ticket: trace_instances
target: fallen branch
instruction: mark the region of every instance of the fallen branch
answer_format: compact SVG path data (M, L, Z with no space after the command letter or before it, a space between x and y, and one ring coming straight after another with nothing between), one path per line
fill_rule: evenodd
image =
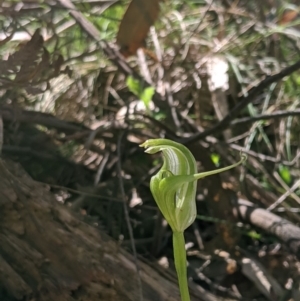
M300 228L287 220L276 215L264 209L256 207L253 203L247 201L242 199L239 199L236 206L233 210L234 215L241 220L245 222L249 223L254 226L258 227L269 233L274 235L284 242L289 249L300 259Z

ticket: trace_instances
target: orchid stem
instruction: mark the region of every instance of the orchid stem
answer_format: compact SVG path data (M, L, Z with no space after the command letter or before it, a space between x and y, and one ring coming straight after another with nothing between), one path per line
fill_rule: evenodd
M187 275L186 253L185 246L185 241L183 232L179 232L175 231L173 233L173 246L174 256L175 266L177 273L178 279L181 298L182 301L190 301L190 297L189 293Z

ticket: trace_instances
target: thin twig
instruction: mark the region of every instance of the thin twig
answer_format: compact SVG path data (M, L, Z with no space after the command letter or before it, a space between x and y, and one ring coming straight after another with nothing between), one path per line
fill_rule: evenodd
M294 166L297 162L300 156L300 152L296 155L292 161L290 161L282 160L281 158L277 158L260 153L256 152L252 150L247 150L243 147L237 144L226 143L215 140L213 143L217 143L224 146L229 147L238 151L243 152L248 155L259 159L261 162L267 161L275 163L280 163L286 166Z
M295 109L297 110L289 111L277 111L271 114L264 114L258 115L251 117L247 117L241 118L234 120L229 124L231 125L238 125L246 123L251 123L257 121L263 120L278 119L284 117L295 116L300 115L300 109Z
M287 191L290 191L290 187L285 183L277 171L274 171L273 174L274 177L277 181L282 187L283 188ZM298 195L293 191L291 191L290 196L292 198L299 204L300 204L300 199Z
M206 16L210 10L214 1L215 0L211 0L211 2L209 3L201 17L200 16L199 21L195 28L194 28L190 34L187 38L185 42L185 46L183 50L183 52L181 56L181 61L184 61L186 58L188 53L189 47L189 43L191 39L196 33L202 24L206 17Z
M267 208L268 211L271 211L281 204L285 199L293 193L294 193L294 192L300 185L300 178L299 180L295 182L295 184L280 197L277 201Z
M128 207L126 201L126 197L123 180L122 176L121 155L122 157L121 149L122 137L123 139L124 132L123 132L119 135L118 139L117 148L118 161L117 164L119 183L119 185L123 201L123 203L125 218L131 242L131 246L133 251L134 261L134 263L136 267L137 276L139 291L139 301L143 301L143 296L142 283L140 273L140 269L137 258L137 254L135 245L134 241L134 237L129 215Z
M108 153L110 152L106 152L101 161L98 167L97 172L95 176L94 184L95 186L98 185L101 179L101 177L103 173L105 167L109 159L110 154Z
M137 51L138 63L140 67L140 71L143 77L145 78L147 82L153 85L154 85L153 82L149 69L146 58L144 51L142 49L138 49Z

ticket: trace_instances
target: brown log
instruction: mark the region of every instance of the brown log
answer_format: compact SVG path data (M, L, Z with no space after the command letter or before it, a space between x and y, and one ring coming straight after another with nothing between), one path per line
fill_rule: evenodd
M112 301L132 301L140 299L136 268L133 257L119 246L99 229L82 221L80 217L69 212L68 208L57 202L46 186L32 180L18 164L8 161L0 160L0 209L1 213L0 226L0 301L12 300L63 301L75 300L88 301L98 300ZM180 300L175 277L168 277L163 273L139 261L143 295L143 301L174 301ZM198 286L192 289L192 301L215 301L226 300L217 297Z

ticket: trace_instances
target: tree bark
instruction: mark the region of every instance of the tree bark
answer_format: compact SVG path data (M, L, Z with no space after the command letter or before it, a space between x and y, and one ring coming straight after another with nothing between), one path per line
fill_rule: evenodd
M0 160L0 208L1 212L0 227L0 301L24 300L59 301L80 300L130 301L141 300L139 291L137 275L133 257L119 246L99 229L84 222L65 207L57 202L46 186L32 180L19 165L10 161ZM168 279L164 273L152 268L143 262L139 262L143 296L143 301L171 301L180 300L175 276ZM215 296L199 287L192 289L193 300L215 301L224 300Z

